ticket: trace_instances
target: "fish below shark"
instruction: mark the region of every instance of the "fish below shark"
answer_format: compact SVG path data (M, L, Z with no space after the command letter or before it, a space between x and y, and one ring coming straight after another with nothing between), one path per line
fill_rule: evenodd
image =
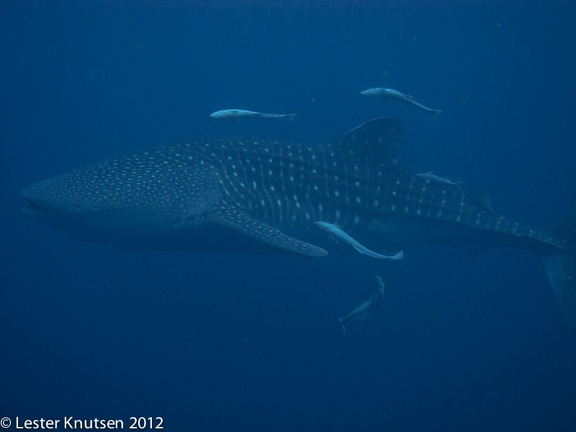
M373 276L371 283L370 294L369 299L363 302L349 313L339 319L343 331L346 336L347 333L346 326L348 322L357 320L360 321L364 320L369 314L375 310L383 298L385 289L385 285L379 276Z
M500 246L532 249L543 256L548 276L565 317L571 325L576 325L576 217L546 229L539 229L493 212L485 200L466 190L410 174L400 162L405 130L400 120L393 118L377 118L353 129L332 142L312 145L272 140L208 139L165 147L88 166L27 186L22 193L27 202L26 212L66 233L92 241L127 247L208 252L247 252L262 253L281 252L314 257L326 256L331 248L336 248L313 222L324 221L339 227L371 251L397 251L414 244L478 245L484 247Z

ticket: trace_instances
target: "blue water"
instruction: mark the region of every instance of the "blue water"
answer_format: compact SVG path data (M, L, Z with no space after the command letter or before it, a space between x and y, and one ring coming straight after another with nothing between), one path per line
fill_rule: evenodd
M576 7L569 1L462 2L450 1L333 2L321 7L305 1L169 2L53 1L0 2L0 344L0 417L27 419L97 418L124 420L127 430L130 416L163 417L165 431L576 431L576 330L565 325L538 257L530 251L500 250L473 251L435 246L407 249L404 261L396 265L358 256L303 260L298 258L135 251L88 243L65 236L23 215L20 191L25 185L83 165L169 143L206 136L263 136L316 143L326 141L376 116L393 115L405 121L407 140L405 159L411 172L432 172L490 190L495 211L541 227L576 213ZM370 277L378 273L388 285L383 307L343 335L337 319L367 298ZM233 107L299 114L294 121L219 122L208 117L213 110ZM360 96L359 91L376 86L391 87L412 95L425 105L445 111L437 120L420 110L394 102L385 103Z

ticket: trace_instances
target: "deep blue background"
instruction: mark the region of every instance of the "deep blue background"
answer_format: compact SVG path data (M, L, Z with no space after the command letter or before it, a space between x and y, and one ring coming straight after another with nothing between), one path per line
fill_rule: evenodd
M305 260L297 258L136 251L91 244L67 237L33 221L21 212L20 190L28 184L85 164L171 142L206 136L265 136L315 142L328 140L373 117L394 114L405 121L407 131L406 162L413 172L432 172L491 190L496 211L542 227L576 213L576 10L571 1L457 2L331 2L331 6L311 6L306 2L229 2L0 2L0 416L27 418L164 416L165 430L496 431L576 431L576 331L565 326L538 257L530 251L494 250L479 254L441 247L411 248L400 264L381 263L359 256ZM382 308L343 337L337 318L364 300L371 275L378 274L390 285ZM436 122L427 113L393 102L387 104L359 96L361 89L385 85L413 95L425 105L445 110ZM209 119L211 111L229 107L299 113L295 121L252 121L230 124Z

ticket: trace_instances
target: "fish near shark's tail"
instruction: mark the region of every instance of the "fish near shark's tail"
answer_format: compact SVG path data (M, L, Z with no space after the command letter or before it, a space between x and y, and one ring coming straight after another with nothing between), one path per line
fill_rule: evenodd
M571 218L550 228L550 232L554 233L557 237L562 242L564 250L560 250L545 253L544 258L548 278L552 286L560 307L566 320L570 326L576 326L576 217Z

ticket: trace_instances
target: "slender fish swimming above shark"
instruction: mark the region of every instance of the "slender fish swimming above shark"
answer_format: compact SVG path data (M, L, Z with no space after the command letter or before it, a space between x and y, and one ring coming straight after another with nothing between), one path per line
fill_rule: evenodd
M423 179L428 183L433 183L435 182L447 185L453 185L451 186L461 187L459 186L463 183L460 181L453 181L446 177L441 177L436 175L431 172L427 172L429 173L422 173L416 174L414 175Z
M279 114L259 112L241 109L223 109L225 110L214 111L210 116L211 118L230 121L231 122L235 122L239 119L246 118L277 119L283 119L292 120L296 117L296 113L286 114Z
M396 118L378 118L351 130L332 142L314 145L274 140L235 139L206 139L165 147L88 166L30 185L21 194L27 202L26 212L62 231L87 240L127 247L214 252L286 253L313 257L323 257L334 246L313 222L328 221L370 251L400 250L416 244L432 244L500 246L532 249L544 258L547 274L565 317L571 325L576 325L576 217L546 229L539 229L493 212L489 205L464 189L440 182L432 182L408 172L400 162L404 139L404 125Z
M372 88L362 91L361 95L365 96L378 98L385 101L390 100L395 100L402 103L410 105L428 112L432 113L433 117L436 118L443 112L437 109L432 109L425 106L416 101L412 96L405 94L393 89L381 87L377 88Z

